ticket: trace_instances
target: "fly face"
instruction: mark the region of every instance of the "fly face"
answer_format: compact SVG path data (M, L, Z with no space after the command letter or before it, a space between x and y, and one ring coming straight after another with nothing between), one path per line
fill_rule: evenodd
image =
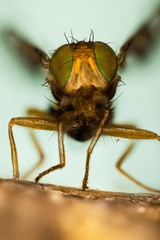
M66 94L75 93L78 89L83 88L89 89L93 86L99 90L103 90L107 88L109 84L114 78L117 72L117 58L114 51L106 44L101 42L80 42L71 44L64 45L57 49L53 55L52 54L50 69L52 75L54 79L63 90Z

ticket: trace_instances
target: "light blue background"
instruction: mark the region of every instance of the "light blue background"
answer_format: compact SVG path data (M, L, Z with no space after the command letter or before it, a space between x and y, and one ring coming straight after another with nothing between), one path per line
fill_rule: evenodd
M53 50L65 43L64 32L69 36L71 28L74 35L78 40L82 40L90 35L90 28L94 31L96 41L111 42L110 45L117 53L120 47L137 28L150 17L160 2L157 0L134 0L136 1L127 0L115 1L103 0L95 1L91 0L71 1L73 0L61 1L48 0L42 1L34 0L22 1L21 0L5 1L1 0L0 7L0 30L10 27L14 29L21 34L27 39L48 53L50 49ZM0 102L1 106L0 129L0 152L1 156L0 165L0 177L7 178L12 178L12 171L9 142L8 137L8 122L13 117L25 116L25 110L30 107L36 107L44 110L49 104L45 97L52 99L50 92L45 88L40 85L44 82L44 76L31 73L25 65L7 49L1 38L0 47ZM126 85L118 88L116 97L123 93L115 102L115 123L127 123L134 124L139 127L153 131L160 134L160 40L156 45L146 62L141 62L134 59L129 59L126 70L121 73L122 79ZM114 166L116 161L128 145L131 140L123 140L117 141L113 138L109 137L101 137L92 153L88 187L111 191L144 192L146 191L137 186L118 173ZM124 169L150 186L160 189L160 144L155 141L139 141L139 143L124 165ZM78 187L81 187L84 174L86 152L89 142L83 143L77 142L65 136L66 158L66 167L60 171L59 170L43 178L41 182ZM14 132L17 145L20 171L22 176L37 160L37 153L32 145L26 129L19 127L14 127ZM30 180L34 179L38 173L59 162L58 154L57 133L36 131L44 150L46 157L45 164L30 176Z

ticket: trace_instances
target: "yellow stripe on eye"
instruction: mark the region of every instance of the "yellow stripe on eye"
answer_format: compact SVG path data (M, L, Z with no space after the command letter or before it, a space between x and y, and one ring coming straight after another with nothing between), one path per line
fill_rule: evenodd
M71 48L70 49L70 45L64 45L62 46L56 50L51 59L51 70L56 80L60 86L60 87L64 87L66 84L68 80L71 73L73 64Z
M114 77L117 71L117 58L113 50L107 44L100 42L95 42L95 59L99 70L102 74L108 83L109 82L114 78Z

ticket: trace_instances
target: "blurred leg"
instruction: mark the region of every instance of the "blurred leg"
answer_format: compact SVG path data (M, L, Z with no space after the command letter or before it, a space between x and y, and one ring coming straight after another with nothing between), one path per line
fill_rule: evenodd
M103 129L103 133L101 134L109 136L124 138L137 139L154 139L160 141L160 136L155 133L145 130L141 129L137 129L133 127L118 125L108 125ZM134 144L131 144L120 158L116 164L116 166L119 171L120 172L129 179L138 185L142 187L147 190L160 193L160 190L154 189L147 186L141 183L121 169L121 166L124 161L129 154L133 148Z
M37 163L28 171L22 176L22 179L26 179L44 162L44 159L45 157L39 142L37 138L36 137L35 132L34 134L33 130L30 130L29 132L33 143L39 155L39 159ZM30 116L32 116L40 118L49 120L53 120L53 115L49 114L51 113L46 112L36 109L28 109L27 114Z

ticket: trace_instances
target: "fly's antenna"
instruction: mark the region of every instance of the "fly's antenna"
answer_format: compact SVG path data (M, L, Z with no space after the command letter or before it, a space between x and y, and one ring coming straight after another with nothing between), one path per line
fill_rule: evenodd
M64 33L65 38L68 43L69 45L70 43L65 32Z
M92 29L91 28L90 32L91 30L89 38L89 42L94 42L94 33Z
M72 39L72 43L74 43L74 39L72 29L70 29L71 34L70 38Z
M72 41L72 43L79 42L73 35L72 29L69 31L71 32L71 36L70 37Z

